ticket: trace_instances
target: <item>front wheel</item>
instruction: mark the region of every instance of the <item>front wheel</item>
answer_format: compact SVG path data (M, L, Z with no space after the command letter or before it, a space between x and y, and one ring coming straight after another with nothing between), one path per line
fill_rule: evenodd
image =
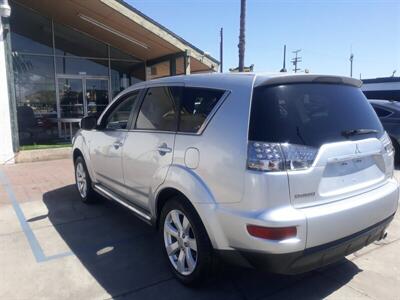
M213 257L212 256L212 248L205 228L196 212L190 205L186 203L186 199L182 197L175 197L167 202L162 210L160 222L160 234L169 266L176 277L183 283L187 285L193 285L199 283L205 279L207 275L211 270Z
M93 189L92 187L92 183L84 160L82 157L78 157L75 161L75 173L76 187L79 193L81 200L85 203L89 203L97 201L97 197L96 193Z

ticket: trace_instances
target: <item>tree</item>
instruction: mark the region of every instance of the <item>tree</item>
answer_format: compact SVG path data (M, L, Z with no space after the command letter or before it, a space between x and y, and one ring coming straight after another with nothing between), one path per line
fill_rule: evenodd
M246 9L246 0L241 0L241 4L240 21L240 27L239 42L238 46L239 50L239 72L243 72L244 70L244 66L245 46L245 29Z

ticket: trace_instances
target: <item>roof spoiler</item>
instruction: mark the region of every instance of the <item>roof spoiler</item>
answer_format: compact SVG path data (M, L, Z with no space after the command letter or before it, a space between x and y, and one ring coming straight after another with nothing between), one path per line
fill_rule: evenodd
M288 75L272 77L266 78L261 76L258 78L259 80L256 79L255 87L261 86L272 85L286 84L297 83L324 83L341 84L353 86L358 88L362 86L362 81L354 78L346 77L342 76L338 76L320 75L303 74L301 75Z

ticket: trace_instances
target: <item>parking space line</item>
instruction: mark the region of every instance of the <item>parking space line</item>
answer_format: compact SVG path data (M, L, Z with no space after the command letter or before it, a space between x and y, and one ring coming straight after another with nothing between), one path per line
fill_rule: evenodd
M4 172L0 169L0 182L4 188L12 205L12 206L17 217L21 227L27 239L33 254L35 258L38 263L60 258L63 257L73 255L71 251L49 256L45 255L41 246L25 217L25 216L15 196L14 192L10 183L9 182L7 177Z

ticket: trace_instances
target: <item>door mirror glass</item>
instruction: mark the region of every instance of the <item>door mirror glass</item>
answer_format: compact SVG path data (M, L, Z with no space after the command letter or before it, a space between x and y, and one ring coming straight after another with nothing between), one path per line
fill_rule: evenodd
M81 129L86 130L92 130L96 128L97 124L97 118L94 116L87 116L83 118L82 118L80 122L80 125Z

